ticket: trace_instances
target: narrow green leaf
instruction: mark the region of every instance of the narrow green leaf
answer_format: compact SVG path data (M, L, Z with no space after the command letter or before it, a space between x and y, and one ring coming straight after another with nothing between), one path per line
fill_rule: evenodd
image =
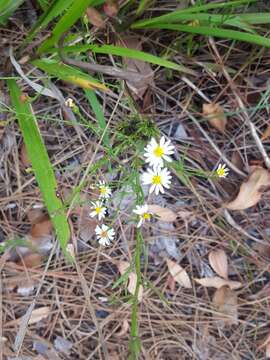
M267 47L270 47L270 39L262 36L233 30L229 30L221 28L216 27L198 26L180 25L176 24L155 24L157 25L148 26L148 28L155 28L162 29L173 30L190 33L216 37L242 41L259 45Z
M7 81L10 93L12 105L15 111L26 147L28 155L30 159L37 183L38 183L43 199L55 229L56 235L62 249L67 257L66 246L70 237L70 231L66 215L61 200L56 196L57 185L52 166L49 159L37 122L30 105L28 101L22 101L21 98L22 93L14 79L11 79Z
M151 19L146 20L142 20L134 23L131 27L132 28L143 28L149 25L155 24L158 23L168 23L175 22L180 15L190 13L199 13L204 11L204 12L208 10L219 9L219 8L224 9L228 7L237 7L244 4L247 4L258 1L256 0L239 0L237 1L228 1L220 3L210 3L205 5L193 6L177 10L158 17L155 17ZM231 14L227 14L228 17ZM224 18L226 15L225 13Z
M51 37L44 42L38 50L38 54L46 51L50 47L55 45L59 40L62 34L71 28L76 22L85 12L88 6L90 6L93 4L94 0L76 0L67 11L63 17L61 18L53 29Z
M45 59L35 60L31 63L49 74L54 76L65 81L70 82L79 86L83 88L90 89L95 89L97 88L101 90L106 91L107 89L105 85L100 83L95 79L89 75L77 69L67 65L58 62L54 60L43 58Z
M102 108L94 91L93 90L89 90L85 89L85 94L94 112L99 126L101 130L100 136L104 133L103 138L103 142L105 146L109 149L111 147L109 139L108 129L106 129L106 121L103 113Z
M3 25L17 8L25 1L23 0L0 0L0 24Z
M37 32L40 31L46 27L48 23L56 17L58 16L64 11L69 8L69 6L76 0L55 0L47 10L38 20L31 31L29 33L24 42L26 44L30 42L34 37Z
M188 68L184 66L156 56L147 53L142 51L131 49L124 47L109 45L97 46L99 45L75 45L73 46L63 47L62 49L63 53L77 53L86 52L90 50L94 53L108 54L118 56L131 58L147 62L161 66L172 69L182 72L195 75L195 72ZM55 49L49 49L49 52L53 52L58 51Z

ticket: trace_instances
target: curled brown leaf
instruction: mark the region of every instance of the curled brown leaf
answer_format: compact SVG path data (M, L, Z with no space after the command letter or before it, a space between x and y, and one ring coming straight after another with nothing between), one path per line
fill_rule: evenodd
M226 208L232 210L243 210L253 206L257 204L261 199L263 192L264 188L270 186L270 173L265 169L259 166L255 166L253 170L247 181L243 183L240 187L239 193L234 200L224 205Z
M231 290L229 286L225 285L217 289L213 297L213 304L218 312L221 314L215 316L218 321L218 325L222 328L226 326L235 325L238 323L238 303L237 296L233 290Z
M224 111L222 107L218 104L212 103L208 103L210 104L203 104L203 114L208 120L211 125L219 131L224 134L227 122L227 119L224 113Z
M173 261L169 259L167 259L167 265L170 273L176 282L185 288L192 288L192 285L189 277L185 269L183 269L180 265Z
M205 287L213 287L218 289L222 287L223 286L229 286L232 290L241 288L243 286L241 282L230 280L226 280L219 277L209 277L207 278L200 278L202 279L195 278L194 280L199 284Z
M214 250L210 252L208 258L209 258L209 262L214 271L220 276L225 279L229 278L228 277L228 265L227 256L224 250L220 249L218 250Z

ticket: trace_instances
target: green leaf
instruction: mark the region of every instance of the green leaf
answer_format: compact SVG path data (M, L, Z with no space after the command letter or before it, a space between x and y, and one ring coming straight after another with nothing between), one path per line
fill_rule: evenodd
M148 27L148 25L152 25L158 23L169 23L173 22L178 21L179 16L190 13L198 13L209 10L221 8L221 9L225 9L227 7L237 7L241 5L253 2L255 2L258 0L240 0L236 1L230 1L219 3L210 3L205 5L193 6L177 10L158 17L155 17L151 19L138 21L131 26L131 28L141 28ZM224 17L229 16L231 15L229 14L225 14Z
M30 42L36 34L39 30L40 31L46 27L48 23L56 17L58 16L70 6L75 0L55 0L47 10L38 20L31 31L29 33L27 37L24 42L26 44Z
M270 47L270 39L259 35L253 34L249 34L249 33L215 27L186 25L170 24L157 24L148 27L151 28L156 28L161 29L174 30L182 32L186 32L190 33L203 35L229 39L242 41L252 43L266 47Z
M109 149L111 148L108 131L108 129L106 129L106 121L103 113L102 108L94 91L92 90L85 90L85 94L94 112L99 126L101 130L100 137L104 132L103 138L103 142L105 146Z
M81 87L85 89L99 89L105 91L107 90L106 85L102 84L93 78L89 75L77 69L67 65L58 62L54 60L43 58L45 59L36 60L32 61L32 64L41 69L49 74L54 76L65 81L72 83Z
M22 93L14 79L11 79L7 81L10 93L12 105L15 111L19 124L30 161L45 204L49 214L55 230L57 238L66 256L70 257L66 251L66 247L70 237L70 231L66 215L61 200L56 196L57 184L54 174L52 165L50 161L35 117L28 101L23 101L21 97Z
M38 53L42 53L52 46L54 46L59 40L62 34L71 28L76 22L85 12L88 6L90 6L93 4L94 0L75 0L71 6L67 11L63 17L61 18L53 29L51 37L44 42L38 50Z
M142 51L131 49L124 47L109 45L97 46L99 45L76 45L72 46L64 47L61 49L63 53L77 53L86 52L90 50L94 53L107 54L118 56L131 58L147 62L168 68L176 70L182 72L195 75L195 72L188 68L182 65L177 64L168 60L152 55ZM57 49L49 49L49 52L55 52Z
M12 14L24 1L25 0L0 0L0 24L3 25L5 24L8 19Z

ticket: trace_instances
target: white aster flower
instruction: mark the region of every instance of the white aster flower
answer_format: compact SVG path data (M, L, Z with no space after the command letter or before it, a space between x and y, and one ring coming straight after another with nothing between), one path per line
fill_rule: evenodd
M97 202L92 202L92 207L93 211L88 214L92 217L93 217L97 216L99 221L103 219L105 216L107 208L106 210L106 208L101 201L95 201Z
M144 149L145 150L144 157L146 157L146 163L149 163L150 166L157 167L163 167L164 165L164 160L171 162L172 160L170 156L168 156L174 154L174 145L172 145L170 140L166 141L165 137L163 135L158 143L153 137L150 142Z
M137 225L137 227L141 227L143 223L147 220L150 220L151 216L151 214L148 210L148 205L146 204L142 205L137 205L133 212L139 216L139 221Z
M146 172L143 173L142 178L143 185L151 185L149 192L152 193L154 190L157 196L159 192L164 193L164 188L170 189L171 178L172 178L170 171L166 168L160 169L162 168L158 167L153 169L149 168L148 168Z
M106 185L105 181L100 181L97 187L98 187L99 191L99 198L102 199L108 199L111 195L112 193L110 187L107 185Z
M225 164L219 164L217 170L216 169L216 174L219 176L217 177L224 178L228 175L229 171L229 170L226 166Z
M98 225L96 226L95 231L99 244L103 245L104 246L110 245L110 242L114 239L115 233L114 229L110 228L104 224L102 224L101 227Z

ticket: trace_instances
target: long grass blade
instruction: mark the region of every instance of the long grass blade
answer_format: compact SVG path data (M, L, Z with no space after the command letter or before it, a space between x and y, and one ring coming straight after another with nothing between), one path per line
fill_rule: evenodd
M83 72L68 65L61 64L55 60L45 59L35 60L31 63L36 66L50 75L51 75L63 80L79 86L85 89L99 89L103 91L108 90L107 87L96 80L89 75Z
M45 204L55 229L56 235L62 249L67 256L66 246L70 237L70 230L62 202L56 195L57 183L54 174L53 168L50 161L42 138L39 129L37 122L29 102L22 100L22 93L14 79L10 79L7 83L9 88L12 105L15 111L19 124L30 161Z
M25 1L23 0L0 0L0 25L3 25L17 8Z
M38 50L38 53L41 53L45 51L52 46L54 46L59 40L62 34L64 33L71 28L80 17L84 14L87 7L92 5L94 1L95 0L77 0L73 2L73 3L69 8L65 14L57 23L53 29L51 37L44 42Z
M41 31L43 29L47 26L49 22L58 16L67 9L68 9L70 5L75 1L73 0L57 0L52 3L52 4L43 15L39 18L34 26L26 38L24 43L26 44L30 42L33 39L37 32Z
M76 45L72 46L68 46L61 49L63 53L78 53L90 51L94 53L116 55L114 56L126 57L144 61L161 66L172 69L189 74L195 74L193 70L184 66L159 57L142 51L131 49L124 47L109 45L97 46L99 45ZM49 49L49 52L53 52L58 51L55 49Z
M132 24L131 28L140 28L144 27L158 23L169 23L177 21L178 17L184 14L193 13L197 13L204 12L208 10L219 9L219 8L224 9L228 7L237 7L241 5L252 3L258 0L239 0L237 1L230 1L219 3L210 3L205 5L193 6L177 10L151 19L143 20L136 22ZM227 16L231 16L228 13ZM226 15L223 16L226 17Z
M191 26L187 25L169 24L158 24L147 27L150 28L156 28L161 29L174 30L182 32L186 32L190 33L203 35L229 39L242 41L251 43L270 48L270 39L262 36L239 31L223 29L223 28L203 26Z

